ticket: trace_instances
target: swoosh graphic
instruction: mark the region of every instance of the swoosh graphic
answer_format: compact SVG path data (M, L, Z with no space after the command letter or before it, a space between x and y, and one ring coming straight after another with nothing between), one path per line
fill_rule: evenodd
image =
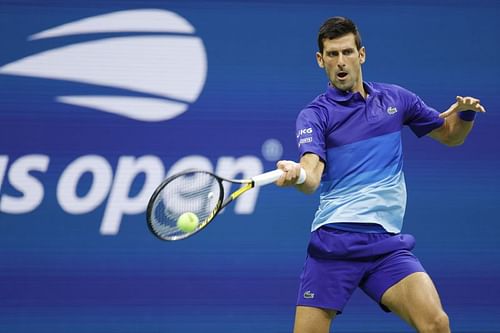
M138 36L136 37L119 37L81 43L54 49L23 58L0 68L0 73L4 74L66 80L114 87L161 96L187 102L194 102L201 92L206 78L207 66L203 43L200 38L192 36Z
M55 27L35 34L29 37L29 40L33 40L72 35L92 33L127 32L156 32L179 33L194 33L195 29L187 20L173 12L157 9L140 9L121 11L96 16L79 20Z
M186 35L137 36L106 38L69 45L32 55L0 67L1 74L64 80L123 89L155 96L143 97L94 95L84 96L65 96L55 97L58 102L91 108L143 121L160 121L173 118L186 111L190 103L195 101L201 92L205 83L207 72L206 52L201 38L190 35L196 30L189 22L177 14L169 11L157 9L139 9L115 12L82 19L39 32L29 37L30 40L91 33L128 32L152 32L186 34Z
M56 99L63 103L92 108L111 113L120 115L137 120L151 122L168 120L178 116L188 109L188 104L169 101L161 99L142 97L114 96L61 96Z

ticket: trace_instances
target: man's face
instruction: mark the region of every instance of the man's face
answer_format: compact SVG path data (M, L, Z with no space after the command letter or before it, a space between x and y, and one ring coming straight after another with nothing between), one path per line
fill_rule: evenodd
M324 49L322 54L318 52L316 54L318 65L325 70L332 85L341 90L346 91L362 91L362 81L361 66L365 61L365 50L363 46L358 52L356 47L354 34L351 33L341 37L333 39L324 39L323 42Z

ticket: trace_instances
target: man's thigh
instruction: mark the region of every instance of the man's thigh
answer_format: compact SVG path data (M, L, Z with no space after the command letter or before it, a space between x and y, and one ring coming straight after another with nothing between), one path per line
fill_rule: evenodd
M415 327L421 327L429 323L432 323L441 317L447 317L443 310L439 296L434 284L428 274L424 272L419 272L408 276L390 288L383 294L381 302L388 308L410 324Z
M382 302L382 297L386 291L407 277L417 272L425 272L425 270L418 259L411 251L405 250L397 250L374 261L366 272L360 284L360 288L370 297L381 306L383 310L388 312L390 311Z
M301 306L297 306L296 311L294 329L294 333L328 333L330 329L331 323L336 314L336 311L313 307Z

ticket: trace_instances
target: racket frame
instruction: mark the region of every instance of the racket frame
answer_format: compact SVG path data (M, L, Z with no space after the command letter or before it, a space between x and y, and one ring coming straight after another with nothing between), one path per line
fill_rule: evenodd
M241 179L243 180L225 178L208 171L196 169L189 169L173 175L165 179L156 189L149 200L146 212L146 219L149 230L158 238L164 241L174 241L188 238L202 230L216 217L218 213L230 203L247 191L255 187L255 181L251 179ZM154 228L154 216L153 212L154 208L154 204L160 195L163 189L171 182L175 179L191 173L202 173L207 174L215 178L218 184L220 193L217 203L211 213L202 221L200 221L198 227L193 232L177 235L167 238L160 235ZM243 185L238 189L232 193L224 200L225 195L223 181Z

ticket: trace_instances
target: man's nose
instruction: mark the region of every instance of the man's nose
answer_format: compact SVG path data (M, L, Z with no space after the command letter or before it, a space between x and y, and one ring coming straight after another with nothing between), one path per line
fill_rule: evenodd
M339 54L338 59L337 66L341 69L343 69L344 68L346 64L345 63L344 58L342 54Z

